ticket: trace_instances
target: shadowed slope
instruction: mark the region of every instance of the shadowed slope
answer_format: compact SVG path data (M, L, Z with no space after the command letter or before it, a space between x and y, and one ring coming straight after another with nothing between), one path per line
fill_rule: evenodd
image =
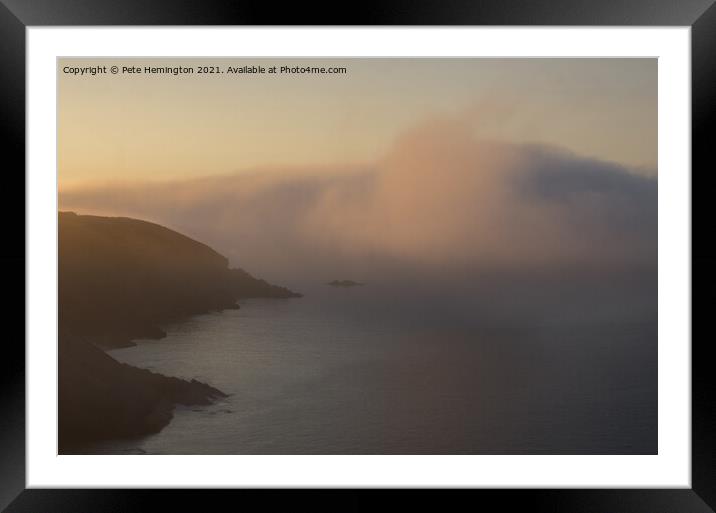
M158 432L171 421L175 404L190 405L208 404L227 395L207 384L165 376L117 362L99 348L132 345L132 338L158 338L165 335L158 325L168 321L212 310L237 307L236 300L242 297L295 297L301 295L258 279L239 269L229 269L227 259L205 245L159 225L133 219L80 216L73 213L59 213L59 453L81 452L82 445L94 440L138 436Z
M68 212L59 214L59 322L61 331L76 335L93 337L95 343L109 347L130 345L133 338L158 338L164 335L157 325L183 316L236 307L236 299L243 297L296 297L301 295L258 279L239 269L229 269L227 259L207 246L162 226L134 219L76 215Z

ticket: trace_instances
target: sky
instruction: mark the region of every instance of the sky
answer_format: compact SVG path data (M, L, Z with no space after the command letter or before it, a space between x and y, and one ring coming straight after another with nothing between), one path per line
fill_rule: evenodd
M484 118L472 128L482 138L556 145L581 155L616 162L649 173L656 173L657 87L657 60L651 59L342 59L338 60L154 59L61 59L58 68L113 63L138 66L263 65L334 65L348 68L346 75L145 75L108 74L91 77L59 73L59 144L58 155L60 188L93 182L125 180L160 180L245 172L270 166L310 167L315 172L335 172L345 166L371 163L388 151L393 140L418 122L435 115L462 116L471 114Z
M413 269L423 274L499 272L596 274L656 268L657 209L657 61L653 59L293 59L115 60L60 59L59 66L124 65L144 66L257 65L344 66L349 71L343 75L116 75L76 76L59 73L58 173L60 209L105 215L121 215L155 221L207 243L229 258L232 264L277 281L301 275L324 279L368 279Z

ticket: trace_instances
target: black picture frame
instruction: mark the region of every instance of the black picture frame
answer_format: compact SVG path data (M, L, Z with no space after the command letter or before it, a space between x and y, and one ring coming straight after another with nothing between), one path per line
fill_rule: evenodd
M456 500L483 507L493 504L501 511L607 512L706 512L716 510L716 387L707 352L712 341L692 330L692 489L541 490L328 490L53 490L25 489L25 350L22 342L25 332L25 266L25 48L27 26L116 25L520 25L691 26L692 45L692 273L700 272L698 281L692 278L692 328L704 326L716 282L716 250L709 250L703 234L698 244L694 236L698 227L704 234L713 216L706 202L716 167L712 149L716 124L716 7L713 0L622 0L614 3L582 0L529 0L389 1L331 5L296 3L283 7L270 2L215 0L0 0L0 118L3 167L2 267L4 282L6 334L0 359L0 509L9 512L49 512L150 511L169 508L177 511L222 509L220 499L232 509L254 506L313 510L322 505L341 510L365 509L388 504L444 508Z

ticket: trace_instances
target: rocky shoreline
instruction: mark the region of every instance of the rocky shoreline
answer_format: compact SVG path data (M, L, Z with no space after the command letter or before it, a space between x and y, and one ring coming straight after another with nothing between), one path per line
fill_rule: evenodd
M189 381L164 375L118 362L88 341L65 336L60 338L59 367L59 451L63 454L71 453L67 448L80 446L84 443L106 439L135 437L159 432L173 419L174 406L179 405L207 405L226 397L225 393L204 383L194 380Z
M82 445L102 440L137 437L159 432L172 420L175 406L209 405L228 396L224 392L202 382L171 377L118 362L106 353L106 349L133 346L136 339L159 339L167 336L160 326L193 315L238 307L237 299L253 297L290 298L301 295L282 287L272 285L240 269L230 269L226 258L205 245L159 225L134 219L86 216L60 212L59 217L59 249L58 426L59 452L66 455L81 451Z

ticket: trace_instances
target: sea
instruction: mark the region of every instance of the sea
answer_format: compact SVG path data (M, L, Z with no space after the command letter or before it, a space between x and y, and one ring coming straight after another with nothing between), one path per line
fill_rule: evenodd
M474 301L392 288L388 283L335 288L324 283L298 284L305 297L286 299L249 299L240 301L240 309L198 315L163 327L168 335L160 340L138 340L136 346L108 351L117 360L167 375L203 381L230 395L210 406L176 407L172 422L157 434L134 439L102 442L86 448L84 452L106 454L657 454L657 325L655 313L606 301L596 302L600 307L578 305L572 300L529 316L506 307L498 314L483 314L493 306L489 298Z

